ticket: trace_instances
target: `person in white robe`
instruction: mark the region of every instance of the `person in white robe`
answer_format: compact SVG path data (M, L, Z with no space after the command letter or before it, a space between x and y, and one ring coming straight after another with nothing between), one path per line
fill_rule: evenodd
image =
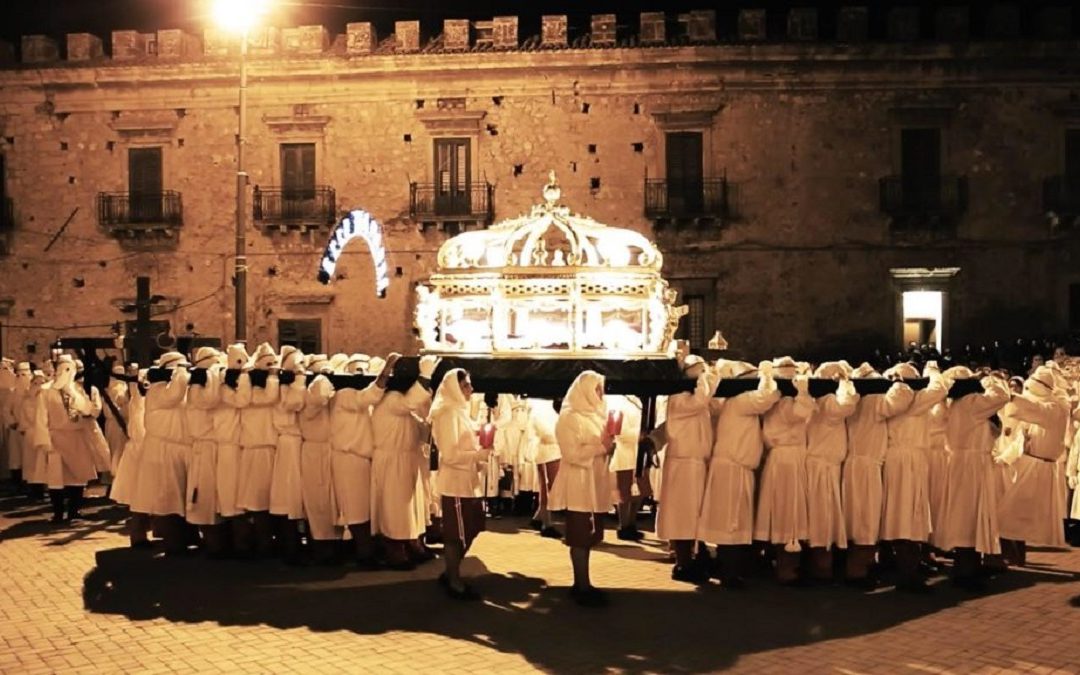
M76 366L74 359L67 355L61 355L58 360L55 380L38 399L32 443L37 447L46 449L46 479L53 511L53 522L58 523L77 518L85 486L96 477L94 441L83 420L92 413L92 403L82 388L75 382Z
M485 529L485 518L483 510L483 485L481 474L491 457L492 447L481 447L470 409L470 401L473 391L469 373L462 369L453 369L444 374L435 396L431 410L432 438L439 452L438 489L442 499L445 572L439 580L452 598L462 600L477 600L480 596L470 585L463 581L460 570L461 562L478 534Z
M214 423L217 411L221 405L221 392L224 386L223 354L208 345L196 349L193 358L194 371L189 385L185 410L189 433L192 441L186 493L186 521L200 529L207 555L213 558L224 556L227 548L226 526L222 522L218 512L217 485L217 438Z
M20 405L16 412L17 429L15 432L19 437L17 444L21 447L23 472L22 477L27 486L27 493L31 500L39 500L44 497L47 478L47 454L42 447L36 447L32 440L33 431L36 425L36 416L39 398L47 380L42 370L33 370L29 387L21 398Z
M930 381L926 388L915 393L912 404L905 411L888 419L888 442L884 466L881 539L890 543L895 555L900 578L897 584L897 590L920 593L930 590L919 572L920 550L929 540L932 529L930 510L929 480L925 449L929 443L929 414L931 409L947 397L951 384L935 369L929 369ZM920 375L913 365L904 363L893 367L885 374L892 379L917 379Z
M845 578L851 585L873 588L878 583L874 568L875 558L880 538L883 494L883 470L888 444L888 420L907 410L913 402L915 393L907 384L897 380L891 384L885 393L862 396L853 415L847 419L848 453L842 469L841 493L846 532L850 543L845 564ZM882 377L865 362L854 371L853 377L870 379Z
M604 392L605 378L597 372L586 370L576 377L563 400L556 426L556 435L562 456L562 462L549 496L549 508L553 511L566 511L566 530L565 541L570 550L574 581L571 591L572 596L580 605L593 606L607 604L606 594L591 584L589 560L591 549L603 540L603 519L610 506L609 464L615 452L616 439L609 433Z
M999 506L999 526L1007 560L1018 565L1026 565L1026 544L1031 543L1043 546L1064 546L1063 520L1065 513L1066 481L1062 471L1062 462L1065 458L1065 434L1070 422L1071 408L1064 391L1057 387L1050 367L1041 366L1032 373L1024 383L1024 394L1012 398L1015 417L1023 423L1026 440L1024 453L1016 462L1016 481L1006 492Z
M260 557L268 557L273 551L273 522L270 515L270 493L277 442L277 432L273 424L273 417L280 400L280 383L278 377L278 356L268 343L261 343L252 355L248 377L252 384L250 401L240 411L240 424L241 458L237 506L245 512L244 520L252 526L250 540L241 540L234 542L239 553L245 554L249 551Z
M932 407L928 415L929 429L928 444L925 449L931 522L931 532L936 531L945 499L946 478L951 452L946 441L946 431L949 402L945 400ZM922 547L922 564L932 571L936 572L941 570L939 562L934 555L943 553L934 540L933 534L931 534L930 545ZM930 377L924 368L923 378ZM927 367L938 367L932 361Z
M145 380L147 376L147 369L139 370L137 365L132 365L129 374L135 375L136 380L128 383L128 439L118 465L116 477L111 492L111 498L118 503L129 505L129 516L127 520L127 527L130 545L134 547L147 547L152 545L148 536L150 525L149 511L138 512L133 505L139 481L144 478L143 471L142 453L145 436Z
M800 581L799 561L803 543L809 536L806 460L808 423L816 411L816 403L808 392L809 381L799 364L789 357L782 357L774 361L774 373L779 377L792 378L796 393L795 397L783 396L762 418L762 435L767 451L762 471L754 525L754 540L772 545L775 551L777 580L782 584L794 584Z
M531 443L534 448L534 461L537 467L539 496L537 511L533 518L539 526L541 537L561 539L563 535L554 525L551 511L548 505L550 491L559 470L561 459L561 453L555 432L558 415L551 400L532 399L528 400L529 412L529 433L532 439Z
M932 537L934 545L945 552L955 549L953 581L958 586L974 590L982 589L979 573L980 555L996 555L1001 552L995 486L997 478L992 457L994 442L990 419L1009 401L1010 393L1005 380L994 377L984 377L981 381L983 392L968 394L949 403L946 429L950 460L947 468L943 501ZM976 376L967 367L957 366L946 371L945 376L952 380L970 379Z
M16 383L15 370L16 364L13 359L5 357L0 360L0 468L10 475L11 449L11 439L12 427L16 423L14 418L13 391Z
M414 568L417 562L428 559L430 555L420 542L430 520L423 468L428 461L422 452L427 429L424 423L432 398L431 378L439 362L436 356L426 355L420 358L418 379L406 392L388 391L374 408L371 417L374 446L372 465L372 487L373 491L372 530L385 538L388 566L393 569L405 570Z
M110 460L110 485L107 491L107 497L111 492L111 484L114 483L123 451L128 439L127 424L129 396L129 390L128 383L113 376L103 394L104 411L106 419L104 433L109 448ZM125 369L122 363L117 362L112 368L112 374L121 376L125 375ZM107 401L104 400L107 394Z
M348 528L353 542L355 560L360 567L371 569L377 567L372 538L371 512L372 494L372 459L374 452L374 439L371 421L371 410L384 396L387 384L400 355L392 352L387 358L382 370L373 381L363 389L343 388L337 390L330 405L331 445L331 474L342 524ZM363 374L370 359L366 355L354 354L344 363L342 373L349 375Z
M760 417L772 408L781 397L773 376L773 364L769 361L762 361L757 368L746 362L723 361L718 364L719 378L754 378L760 381L756 389L722 400L717 414L713 448L709 459L707 480L698 527L698 540L717 545L717 575L725 588L736 589L745 586L742 576L745 554L752 543L754 523L755 473L761 462L764 449ZM661 490L661 504L666 497Z
M619 540L628 541L640 541L644 536L637 528L636 519L641 500L633 495L639 443L642 439L642 403L636 396L610 395L604 398L608 409L621 411L622 415L621 429L615 437L616 448L609 466L610 473L615 487L612 500L616 507L619 525L616 535Z
M699 356L689 355L683 360L681 369L685 377L695 381L695 390L669 396L667 403L667 415L664 430L666 440L665 463L660 492L668 496L660 504L656 519L656 536L670 542L677 557L671 574L674 580L695 583L707 580L710 570L694 565L694 548L705 491L708 470L707 463L713 447L713 426L710 412L719 378L718 374Z
M280 399L273 413L273 425L278 436L270 492L270 513L277 521L277 537L283 559L287 564L297 564L300 559L300 523L304 518L301 464L302 438L298 415L303 409L307 391L307 384L304 369L304 356L295 346L281 346L281 364L279 374Z
M246 371L250 358L243 344L236 343L226 349L226 370L223 374L220 403L214 414L214 427L217 444L217 468L216 472L218 513L227 523L231 540L244 539L249 536L250 531L243 517L244 512L239 503L239 494L241 470L241 411L249 404L252 394L251 381ZM235 541L230 541L230 546L234 545Z
M311 356L308 368L315 376L307 385L304 407L298 417L302 440L301 451L301 472L303 504L308 533L316 562L322 564L333 563L336 558L337 543L342 534L339 524L339 514L331 471L332 455L330 440L330 404L335 393L333 385L327 376L333 372L326 354Z
M828 581L833 579L833 548L846 549L848 540L842 502L842 464L848 453L848 443L846 421L856 410L860 397L850 379L850 368L843 362L829 362L821 365L815 372L815 378L838 381L837 391L817 399L817 408L808 425L806 471L807 483L808 535L810 550L810 578L819 581Z
M11 480L18 490L22 488L25 477L23 457L25 453L25 431L20 424L20 412L28 394L33 376L30 362L19 362L15 369L15 382L5 402L8 408L4 413L8 420L7 431L7 438L9 461L8 466L11 473Z

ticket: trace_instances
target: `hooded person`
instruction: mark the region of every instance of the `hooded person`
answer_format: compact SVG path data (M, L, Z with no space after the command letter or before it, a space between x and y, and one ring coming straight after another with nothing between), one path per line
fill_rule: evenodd
M112 499L118 503L128 505L130 510L127 526L131 547L143 547L151 545L148 539L150 523L149 511L137 511L135 506L136 496L141 480L149 480L143 474L143 446L146 434L145 427L145 382L147 370L138 370L137 364L129 369L129 375L135 375L137 380L128 383L128 395L129 399L127 420L128 440L121 455L111 493Z
M111 373L114 377L110 378L108 385L103 393L103 398L106 404L103 410L106 418L104 433L109 448L110 460L110 473L114 482L124 448L128 439L127 423L129 396L129 390L128 383L114 376L124 376L126 372L123 363L117 362L111 367Z
M502 421L496 432L494 443L494 453L502 464L504 469L503 478L500 484L500 503L505 513L519 515L521 499L525 490L530 490L529 495L535 495L535 468L529 477L523 477L522 470L529 442L528 425L528 409L524 398L510 394L500 394L498 405ZM531 512L532 501L525 510Z
M27 362L19 362L15 369L15 383L8 396L7 401L9 408L6 412L8 420L8 467L11 473L12 482L20 488L24 479L23 464L24 447L26 444L24 440L26 431L20 423L20 411L28 393L33 375L31 365Z
M642 439L642 403L637 397L628 395L609 395L604 398L609 411L617 410L622 413L622 421L620 431L615 437L616 449L609 465L609 470L615 485L615 503L619 524L617 539L627 541L640 541L644 535L637 529L636 518L640 504L640 498L635 499L633 495L634 478L639 444Z
M1006 558L1017 564L1026 564L1026 543L1046 546L1061 546L1065 544L1062 523L1065 516L1066 481L1062 473L1062 461L1066 454L1065 439L1070 422L1071 407L1063 390L1056 388L1052 370L1045 365L1034 370L1024 383L1023 394L1012 398L1015 418L1024 424L1026 440L1024 454L1016 459L1016 482L1006 491L998 507L1000 531Z
M16 412L18 428L17 432L21 437L23 481L28 485L28 493L31 499L41 499L44 495L47 472L47 453L41 447L36 447L32 441L32 436L36 423L38 400L47 381L42 370L34 370L26 393L22 396L20 405Z
M925 449L928 474L928 484L932 533L930 543L942 553L934 540L933 531L937 529L945 498L946 478L951 452L946 440L947 419L950 409L949 400L944 400L931 408L928 416L929 424L929 442ZM923 563L933 570L937 570L939 565L932 555L931 547L924 547ZM938 368L936 361L930 361L924 369L923 378L929 377L928 368Z
M690 355L683 360L682 369L683 376L695 382L694 391L675 394L668 398L665 424L666 446L660 493L666 496L660 503L656 519L656 533L659 538L669 540L677 556L671 577L676 581L698 582L708 579L709 570L695 568L693 564L694 543L697 537L708 472L707 463L713 448L713 425L711 411L719 376L701 357Z
M550 508L548 504L550 491L559 470L561 459L561 453L555 432L558 415L551 400L529 399L529 432L534 453L534 461L537 467L539 496L538 507L534 519L539 524L541 537L552 538L562 538L562 533L554 527Z
M423 452L423 444L427 431L425 422L432 399L432 377L440 359L432 354L420 357L418 379L406 392L387 391L372 411L371 424L374 446L372 465L372 530L386 539L388 565L394 569L411 569L419 561L429 557L419 541L428 524L429 512L423 470L428 461Z
M400 355L392 352L378 377L364 388L339 388L330 405L331 445L331 475L342 522L347 527L352 538L356 562L362 567L371 569L378 565L373 551L371 517L372 491L372 458L375 451L370 411L384 396L389 378ZM341 368L346 375L362 375L369 359L366 355L356 354L346 359Z
M935 545L945 551L956 549L953 580L959 586L977 590L983 585L979 579L979 556L1001 554L995 484L997 477L993 464L994 441L990 420L1009 400L1010 393L1005 380L994 377L984 377L981 381L983 392L967 394L950 402L947 420L947 442L951 455L946 471L944 497L932 537ZM955 366L943 374L951 380L970 379L976 376L965 366Z
M194 369L188 391L185 411L189 434L192 442L186 495L186 521L200 528L207 553L210 557L220 557L224 555L227 543L227 536L218 512L217 485L217 436L215 426L215 416L221 405L224 373L219 366L222 354L212 347L204 346L196 349L193 358Z
M862 395L853 415L847 419L848 455L843 465L841 491L845 528L850 544L846 561L845 577L850 584L873 587L877 582L872 572L881 529L883 488L882 474L888 443L888 420L905 411L914 400L914 391L905 383L897 381L892 383L886 392ZM854 378L867 379L882 377L869 364L864 363L852 373Z
M927 458L927 448L930 442L930 410L946 399L951 385L936 368L928 368L930 385L914 394L912 403L905 411L888 419L888 442L884 464L881 539L890 544L895 555L900 578L896 589L911 592L927 592L929 588L919 573L920 549L929 541L932 529ZM910 363L901 363L886 371L886 376L894 380L912 380L920 378L918 370Z
M0 468L9 470L10 438L15 423L12 399L16 382L15 373L15 363L12 359L5 357L0 359Z
M250 551L262 557L270 555L273 549L273 522L270 515L270 493L277 442L277 433L273 423L274 413L280 401L280 382L277 374L278 356L270 345L264 342L260 344L252 355L248 375L251 382L251 398L240 412L240 478L238 488L237 506L245 512L243 530L252 532L253 540L238 539L234 544L239 553L246 554ZM248 530L247 523L253 524L253 530Z
M807 430L807 457L806 462L808 525L810 552L810 576L817 580L831 580L833 576L832 548L846 549L848 540L842 501L841 483L842 464L848 454L848 442L846 421L856 410L860 397L849 377L849 371L839 362L822 364L815 372L815 378L838 381L837 391L818 398L817 408L810 420Z
M802 548L801 542L809 539L809 528L807 504L807 473L806 464L808 423L817 410L816 402L808 393L809 378L799 373L801 367L788 356L773 361L774 373L779 377L792 379L796 390L796 397L784 396L762 417L762 437L768 451L763 467L754 526L754 539L771 544L776 552L776 577L781 584L792 584L799 581L799 561Z
M92 405L85 393L75 382L76 364L69 355L62 355L56 367L56 379L38 398L32 441L36 448L44 448L47 453L46 466L46 481L53 510L53 523L77 518L85 485L98 477L95 464L93 440L82 420L92 412Z
M714 438L696 539L717 545L717 571L723 587L738 588L743 586L742 572L744 552L752 544L754 519L755 472L759 467L764 449L760 419L781 397L774 379L772 362L762 361L757 368L746 362L722 361L716 365L719 378L758 378L758 388L722 400L717 414ZM665 497L661 491L661 504Z
M242 516L244 512L239 504L241 468L241 411L250 403L252 395L251 381L247 371L250 358L243 343L236 343L226 348L225 363L211 367L219 372L223 367L220 403L214 415L214 427L217 444L217 508L219 515L227 521L233 539L250 539L250 529Z
M304 406L307 390L304 361L304 356L295 346L281 346L279 380L280 398L273 414L273 423L277 436L277 442L270 491L270 513L277 521L277 536L285 561L293 565L299 561L300 539L299 523L304 519L303 494L301 467L302 438L298 415Z
M452 598L464 600L477 600L480 596L461 579L460 564L477 535L485 529L481 472L492 453L492 447L481 447L470 412L470 401L473 391L469 373L459 368L450 370L444 374L433 401L430 417L432 439L439 452L438 489L442 502L444 552L446 569L440 580Z
M311 356L308 367L315 376L307 385L304 406L298 417L302 440L301 451L301 486L304 512L316 562L323 564L333 562L336 557L337 542L341 537L341 531L338 525L339 514L332 475L332 460L330 414L331 399L335 396L335 388L327 376L333 372L326 354Z
M186 406L187 391L191 376L188 369L191 365L181 352L168 352L160 356L157 367L170 373L169 380L151 383L146 393L145 412L146 437L143 444L141 473L131 510L149 513L155 520L154 529L162 534L167 555L176 555L185 551L188 543L188 531L184 522L187 500L187 475L192 441L187 421Z
M549 496L549 508L553 511L566 511L566 543L569 547L574 579L571 594L579 604L598 605L607 603L605 594L591 584L589 565L590 549L603 540L603 518L609 508L609 462L615 451L616 440L609 432L604 394L605 377L593 371L586 370L578 375L564 397L556 427L556 435L562 456L562 462Z
M81 380L80 384L90 404L90 408L87 414L82 418L81 423L86 429L87 434L91 440L96 471L97 471L102 482L108 485L112 483L111 476L112 466L110 449L101 424L104 405L100 390L92 384L90 379L86 375L82 361L76 359L77 375L77 380Z

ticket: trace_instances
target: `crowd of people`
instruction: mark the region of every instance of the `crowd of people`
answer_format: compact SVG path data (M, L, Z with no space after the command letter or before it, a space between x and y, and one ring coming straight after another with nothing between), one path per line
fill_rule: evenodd
M1032 363L1023 379L997 369L909 358L882 369L838 361L813 366L787 357L752 363L680 355L678 364L693 389L657 400L655 415L644 414L639 398L607 395L602 374L582 371L560 400L477 395L465 369L450 369L433 388L438 357L422 356L415 383L387 389L400 355L304 355L293 347L262 344L249 354L243 345L164 353L149 371L117 366L105 392L87 383L77 358L59 353L39 370L29 363L0 362L0 448L14 479L33 498L49 498L58 524L77 518L86 484L101 479L113 500L129 507L130 545L141 548L160 536L167 556L203 549L209 557L282 557L288 562L338 563L344 552L363 568L410 569L434 556L428 544L441 541L445 570L438 581L454 599L477 599L479 594L461 575L460 564L489 517L510 504L534 504L533 522L544 537L565 539L573 571L572 597L584 606L606 603L589 576L589 551L603 540L605 518L615 509L618 540L641 540L635 521L642 501L656 500L656 536L670 543L675 580L739 588L753 563L768 564L782 585L842 580L861 587L877 586L881 567L895 567L898 591L926 592L926 571L951 556L953 583L975 591L1009 564L1025 565L1025 544L1062 546L1068 493L1080 476L1076 360L1059 351L1045 363ZM742 393L718 398L718 383L730 379L755 379ZM810 395L810 378L837 382L824 397ZM890 381L860 396L854 382L877 377ZM955 381L974 379L980 386L949 395ZM343 384L345 375L369 375L363 386ZM1080 518L1080 498L1071 515Z

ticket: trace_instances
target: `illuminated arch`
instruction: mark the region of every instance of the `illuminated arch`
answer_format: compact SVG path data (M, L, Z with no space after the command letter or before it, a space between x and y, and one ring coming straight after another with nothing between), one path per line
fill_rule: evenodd
M380 224L367 211L355 210L345 216L331 235L320 263L318 279L322 284L329 284L334 275L336 264L345 246L353 239L358 237L365 240L371 253L375 276L377 297L385 298L389 283L385 248Z

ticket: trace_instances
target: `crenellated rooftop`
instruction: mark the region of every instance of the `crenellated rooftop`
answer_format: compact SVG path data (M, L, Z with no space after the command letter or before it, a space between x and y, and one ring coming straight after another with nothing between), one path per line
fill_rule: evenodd
M1022 38L1060 42L1073 39L1073 12L1070 6L1046 7L1030 11L1015 3L996 3L979 9L976 17L968 6L945 6L929 9L917 6L889 8L883 32L872 30L868 6L847 6L827 12L810 6L783 10L739 9L733 27L718 31L716 10L704 10L681 13L642 12L633 24L619 23L616 14L592 14L586 26L571 25L566 15L543 15L540 34L522 38L518 16L500 16L487 20L448 19L434 32L417 20L395 22L392 34L380 36L373 22L348 23L340 35L321 25L261 28L249 34L249 53L255 58L310 56L364 57L369 55L660 47L783 41L852 44L886 41L904 43L924 42L963 43L975 40L1008 40ZM62 42L47 35L23 35L18 51L10 43L0 42L0 67L167 63L228 57L238 50L239 38L211 27L198 35L175 28L146 33L129 30L112 31L107 40L90 33L68 33Z

